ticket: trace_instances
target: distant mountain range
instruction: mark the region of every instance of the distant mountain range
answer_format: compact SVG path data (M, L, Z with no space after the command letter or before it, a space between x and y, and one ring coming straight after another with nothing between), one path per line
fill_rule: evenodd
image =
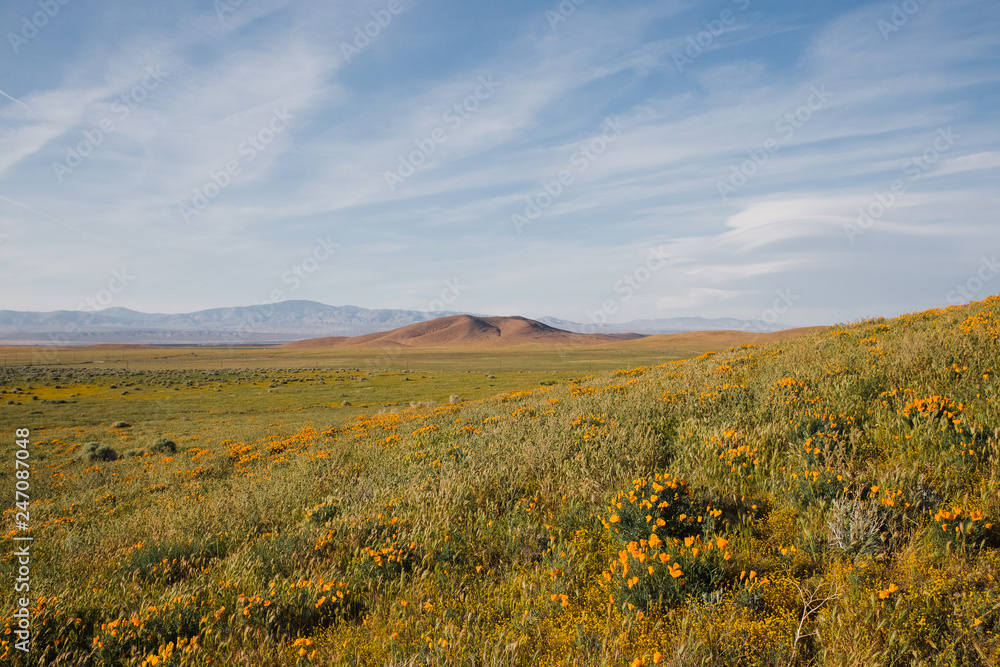
M601 334L632 333L651 335L723 330L768 333L783 330L787 327L776 326L759 321L724 318L681 317L660 319L640 319L621 324L583 324L551 317L542 317L537 320L560 329L578 333L597 333Z
M471 313L359 308L354 306L330 306L312 301L291 300L272 304L212 309L180 314L150 314L123 308L110 308L98 311L73 311L33 312L0 310L0 340L12 343L72 344L123 343L146 344L250 344L283 343L318 337L356 336L383 332L438 318L457 315L476 315ZM637 320L622 324L585 324L544 316L539 321L552 327L576 333L609 334L634 333L645 335L715 330L771 332L783 329L762 322L732 319L678 318Z

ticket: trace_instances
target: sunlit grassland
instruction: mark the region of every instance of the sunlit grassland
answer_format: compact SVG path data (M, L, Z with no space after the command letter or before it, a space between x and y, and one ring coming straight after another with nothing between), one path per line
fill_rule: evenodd
M32 650L23 656L5 642L0 657L15 664L116 665L646 665L991 665L1000 660L997 520L1000 516L1000 417L993 376L1000 364L1000 298L969 306L836 327L776 343L742 346L680 362L640 350L616 371L553 367L567 352L503 356L504 368L430 356L378 365L275 361L269 370L216 358L112 361L122 368L98 372L90 365L18 367L18 394L3 394L2 428L32 428ZM84 457L89 441L111 446L121 458L105 460ZM13 448L5 445L0 466L13 471ZM153 444L162 436L175 442L176 452ZM3 603L13 610L12 586L6 586Z
M681 336L677 346L652 351L612 348L521 346L516 348L471 350L376 348L331 351L256 347L177 347L109 346L49 348L0 347L0 377L6 390L21 389L22 393L0 396L0 429L11 430L26 425L51 428L53 437L71 434L130 448L160 436L199 437L222 422L229 429L247 429L250 438L261 429L258 419L268 419L263 427L279 425L294 430L309 424L328 425L374 410L398 409L415 404L447 404L453 395L466 401L570 379L584 373L639 364L651 358L659 362L693 357L732 339L753 339L753 334L732 333L721 338L713 332L701 339L697 334ZM116 431L107 427L118 420L134 423L130 431Z
M349 348L305 348L204 346L200 347L90 346L47 348L27 346L0 346L0 366L48 365L157 370L219 370L249 368L344 368L472 372L487 373L529 371L569 372L610 370L644 363L661 362L692 357L704 352L758 339L795 335L794 331L789 334L752 334L740 332L708 332L641 339L624 344L597 346L563 345L522 345L504 348L403 348L399 347Z

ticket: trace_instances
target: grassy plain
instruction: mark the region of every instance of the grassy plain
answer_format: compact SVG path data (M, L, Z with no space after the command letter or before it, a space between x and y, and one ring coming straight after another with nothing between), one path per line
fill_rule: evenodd
M684 334L676 344L651 351L631 348L526 346L494 349L384 348L344 350L286 349L270 347L189 347L103 346L54 348L0 347L0 388L24 390L20 395L0 396L0 429L9 431L22 425L46 425L56 434L76 433L117 446L159 435L187 437L200 435L206 423L252 424L262 417L292 429L312 424L329 426L372 411L408 408L412 404L445 404L455 395L464 400L482 399L504 392L537 388L544 382L564 382L579 375L648 363L690 358L733 340L751 340L758 336L733 332L721 339L714 332L703 340ZM118 421L134 422L135 428L115 435L107 426Z
M0 399L0 431L31 428L32 640L27 655L14 649L14 634L3 635L0 660L22 665L991 665L1000 660L999 517L1000 416L993 377L1000 364L1000 298L973 305L831 328L768 344L736 346L724 351L633 348L440 352L353 354L255 349L95 349L47 354L7 348ZM0 452L4 471L15 470L13 435ZM6 586L1 604L15 610L13 587ZM0 559L12 571L9 549Z

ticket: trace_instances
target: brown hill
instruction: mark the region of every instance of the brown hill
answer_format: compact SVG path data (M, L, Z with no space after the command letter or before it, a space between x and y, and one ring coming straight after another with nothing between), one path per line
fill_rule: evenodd
M417 323L389 331L354 337L336 337L308 339L278 346L284 348L371 347L501 347L532 344L543 344L602 345L641 338L639 334L577 334L552 327L537 321L521 317L478 317L466 315L456 315Z

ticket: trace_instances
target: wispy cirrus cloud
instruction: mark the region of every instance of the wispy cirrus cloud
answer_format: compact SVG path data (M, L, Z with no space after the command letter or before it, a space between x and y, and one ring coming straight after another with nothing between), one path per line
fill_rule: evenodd
M547 5L499 7L401 1L401 11L384 20L385 3L247 2L221 13L196 2L172 3L150 17L123 3L105 0L86 16L76 34L54 25L19 54L0 101L0 192L23 206L0 199L0 232L11 235L0 251L9 275L33 275L7 307L46 309L74 301L63 294L125 262L144 271L119 304L142 310L180 310L245 303L272 292L284 270L319 236L332 236L345 250L306 282L295 297L369 306L420 307L446 277L469 281L460 309L485 313L517 306L522 313L579 319L655 246L675 258L615 314L620 319L682 315L756 317L779 289L795 286L804 295L787 316L788 324L806 324L882 310L935 305L938 288L926 271L897 259L947 253L938 263L949 280L980 247L998 243L992 170L1000 165L996 122L1000 12L979 2L927 3L902 28L885 37L878 26L892 5L857 2L828 7L636 3L623 8L588 3L553 27L545 16ZM897 180L907 186L853 244L843 231ZM52 168L107 119L115 126L78 166L60 180ZM727 7L734 18L679 72L674 58ZM344 47L380 15L384 19L363 49L347 60ZM152 67L164 77L139 100L128 97ZM933 147L942 128L957 136L943 152ZM610 141L600 135L609 118L623 128ZM58 219L73 242L50 241ZM512 223L532 206L539 212L526 226ZM403 160L413 172L389 185ZM896 266L893 280L878 275L878 266ZM840 305L848 293L857 302L853 310ZM285 118L279 131L270 126L277 112ZM30 3L3 10L18 17Z

